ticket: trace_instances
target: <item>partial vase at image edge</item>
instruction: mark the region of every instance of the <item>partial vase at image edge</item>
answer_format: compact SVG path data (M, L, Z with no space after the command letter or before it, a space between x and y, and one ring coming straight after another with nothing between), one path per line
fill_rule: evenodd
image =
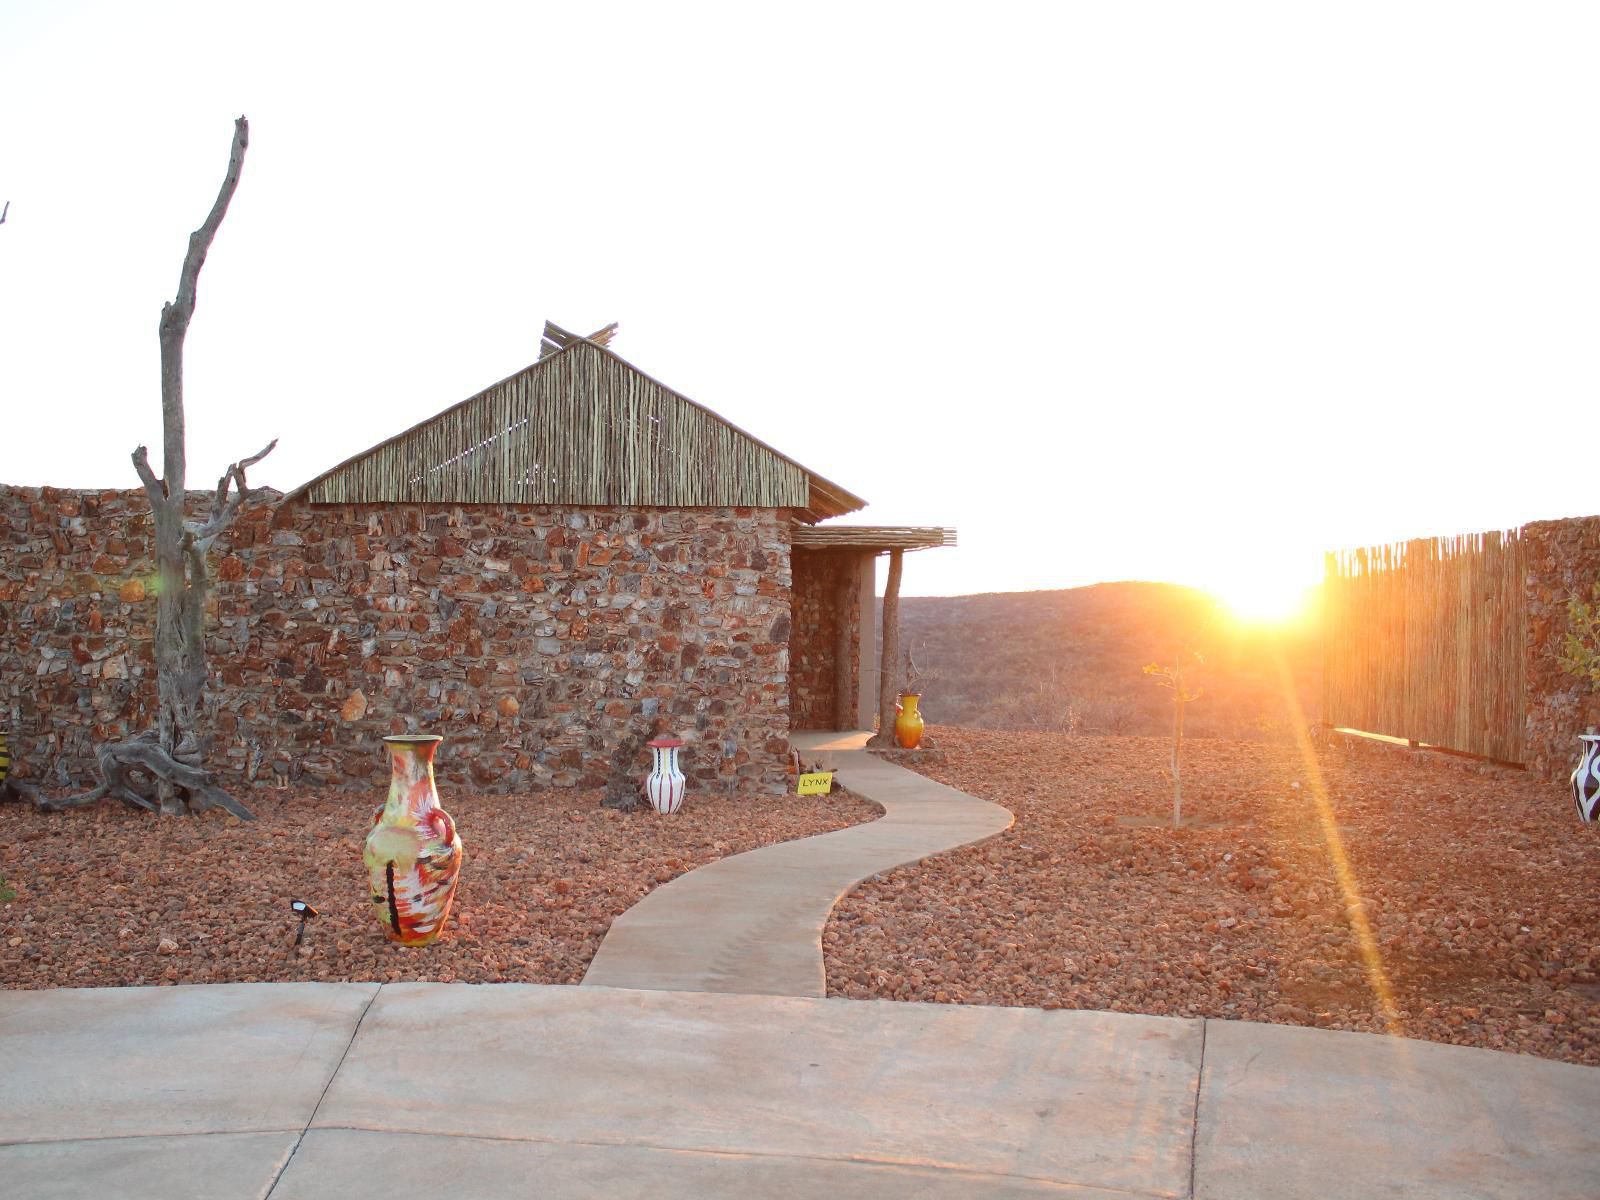
M1591 823L1600 818L1600 734L1579 735L1582 746L1582 755L1579 763L1570 776L1571 788L1580 821Z

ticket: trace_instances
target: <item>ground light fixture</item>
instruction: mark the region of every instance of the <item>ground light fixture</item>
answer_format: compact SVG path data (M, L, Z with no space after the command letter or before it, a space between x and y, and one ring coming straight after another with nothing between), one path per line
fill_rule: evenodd
M295 899L290 902L291 910L298 915L300 919L294 944L297 947L301 945L308 920L319 915L317 910L311 905L303 900Z

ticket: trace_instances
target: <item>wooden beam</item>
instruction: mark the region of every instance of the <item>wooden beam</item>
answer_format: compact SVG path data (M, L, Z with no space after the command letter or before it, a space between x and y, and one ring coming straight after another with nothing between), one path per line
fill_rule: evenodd
M957 543L956 530L940 527L823 526L797 525L793 531L791 544L819 548L860 549L877 552L897 548L906 550L939 547L954 547Z
M898 673L899 645L898 610L904 551L897 548L891 551L883 605L879 699L879 730L867 744L876 747L891 747L895 745L894 728Z

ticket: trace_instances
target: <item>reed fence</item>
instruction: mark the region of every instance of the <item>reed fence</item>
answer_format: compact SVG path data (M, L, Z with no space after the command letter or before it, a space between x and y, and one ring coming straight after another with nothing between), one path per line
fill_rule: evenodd
M1324 719L1333 725L1467 752L1507 762L1525 762L1527 697L1524 657L1526 623L1524 546L1519 529L1427 539L1331 553L1326 556L1324 642Z

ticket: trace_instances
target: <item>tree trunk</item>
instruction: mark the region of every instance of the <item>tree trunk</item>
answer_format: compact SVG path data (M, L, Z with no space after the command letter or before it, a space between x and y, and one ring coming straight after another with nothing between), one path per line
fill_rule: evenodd
M184 572L182 498L184 494L180 476L176 504L170 499L154 506L157 567L157 615L155 643L158 701L158 745L175 761L196 764L200 758L197 735L200 695L204 680L204 666L197 681L183 643L183 630L189 599L189 584ZM157 787L162 814L182 814L182 799L174 782L163 778Z
M890 553L890 562L883 604L879 699L879 730L867 744L872 747L892 747L896 744L894 730L899 652L899 636L898 613L903 551L895 548Z

